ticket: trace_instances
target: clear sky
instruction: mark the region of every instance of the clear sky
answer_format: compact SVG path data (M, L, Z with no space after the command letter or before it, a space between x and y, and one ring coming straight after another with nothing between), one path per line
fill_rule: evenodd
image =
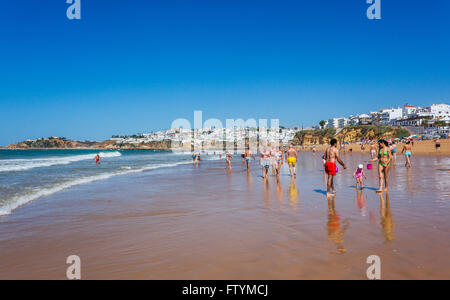
M1 0L0 8L0 146L26 139L54 135L77 139L103 140L114 134L131 134L169 128L175 118L193 119L193 110L202 110L205 118L257 118L278 118L282 126L315 125L322 119L372 111L380 108L405 104L422 105L450 102L450 0L382 0L382 20L367 20L365 0L82 0L82 20L67 20L65 0Z

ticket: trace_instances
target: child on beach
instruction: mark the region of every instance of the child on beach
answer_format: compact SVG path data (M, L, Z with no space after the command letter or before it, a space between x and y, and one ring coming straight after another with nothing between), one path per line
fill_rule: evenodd
M356 180L356 187L358 190L358 184L360 188L362 191L363 187L363 176L365 180L366 179L367 179L364 172L364 166L361 164L359 164L357 169L355 171L353 176Z

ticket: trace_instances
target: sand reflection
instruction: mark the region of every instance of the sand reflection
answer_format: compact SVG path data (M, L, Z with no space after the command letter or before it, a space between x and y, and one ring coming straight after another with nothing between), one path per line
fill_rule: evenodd
M291 178L289 186L289 194L288 192L289 206L290 206L292 210L296 211L298 209L299 199L299 193L297 187L296 180L293 178Z
M381 224L383 229L383 233L386 239L386 243L390 242L394 240L395 240L395 231L394 233L395 225L390 207L390 200L388 192L385 193L385 199L382 193L380 195L380 206Z
M347 219L341 222L341 216L336 212L335 205L335 196L333 197L328 197L328 218L327 227L328 237L336 246L339 253L346 253L347 251L343 244L344 242L344 236L345 232L349 226L349 220Z

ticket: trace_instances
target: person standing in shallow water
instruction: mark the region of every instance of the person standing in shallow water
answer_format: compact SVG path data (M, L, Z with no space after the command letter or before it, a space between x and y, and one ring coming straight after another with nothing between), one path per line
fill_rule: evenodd
M374 141L373 140L370 144L370 151L371 159L374 160L377 158L377 152L376 145Z
M96 164L98 167L100 164L100 156L98 153L95 158Z
M337 140L333 138L330 142L330 147L326 151L323 157L325 161L324 170L328 177L327 180L327 196L331 196L336 194L336 191L334 187L334 178L337 174L337 168L336 161L340 163L345 170L347 168L345 164L341 159L339 154L339 150L337 148ZM332 191L332 193L329 192Z
M379 164L378 163L379 181L379 188L377 192L382 192L383 190L383 182L384 184L384 190L388 190L389 180L389 172L392 159L392 154L389 147L389 143L385 140L379 140L378 144L379 146L378 160Z
M231 169L231 158L233 157L231 153L231 152L228 151L226 154L226 169Z
M247 169L247 171L250 171L250 161L253 157L253 160L255 160L255 158L252 152L249 148L247 148L244 153L245 160Z
M262 167L262 178L264 179L268 178L268 172L270 167L270 163L271 153L267 149L263 149L265 150L261 152L260 157L260 164Z
M291 178L293 175L295 178L296 174L296 166L298 155L298 153L296 149L291 145L290 145L288 150L287 153L287 161L289 166Z
M406 162L404 167L411 168L412 165L411 164L412 146L411 142L409 141L407 141L402 151L405 155Z
M440 140L438 137L435 141L435 144L436 152L440 152L441 144Z

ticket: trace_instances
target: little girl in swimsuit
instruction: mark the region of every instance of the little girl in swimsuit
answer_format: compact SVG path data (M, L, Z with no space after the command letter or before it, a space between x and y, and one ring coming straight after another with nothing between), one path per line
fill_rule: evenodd
M356 187L358 190L358 185L362 191L363 188L363 176L365 180L366 179L367 179L364 172L364 167L361 163L355 171L353 176L356 180Z

